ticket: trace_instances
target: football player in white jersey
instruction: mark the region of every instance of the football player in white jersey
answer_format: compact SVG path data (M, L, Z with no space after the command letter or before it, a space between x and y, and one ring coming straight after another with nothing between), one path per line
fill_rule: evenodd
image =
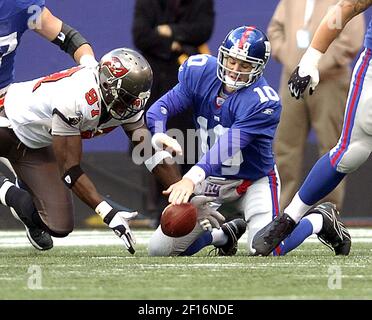
M121 238L130 253L134 253L134 238L127 221L135 216L138 212L124 212L112 207L97 191L94 185L80 166L83 138L90 138L107 133L120 125L130 138L138 130L144 128L143 109L150 94L153 76L151 68L147 61L137 52L126 48L118 48L103 56L97 68L76 67L41 78L26 82L12 84L9 88L0 114L3 125L0 129L0 156L7 157L28 191L17 187L4 177L0 179L0 202L12 208L12 212L25 224L29 241L38 249L43 250L50 249L53 245L50 235L57 237L66 237L73 229L73 207L71 191L100 215L105 223ZM147 162L155 168L153 172L163 178L176 180L178 172L173 170L166 163L156 166L160 161L168 156L159 151ZM163 165L166 175L160 173Z
M57 17L53 15L45 5L45 0L24 0L20 1L8 0L0 0L0 103L1 106L10 84L14 81L14 68L16 53L24 33L28 30L32 30L39 34L46 39L57 45L64 51L70 55L78 64L93 67L97 65L92 48L86 39L76 30L62 21ZM14 170L7 159L0 157L0 161L2 162L15 174ZM17 179L18 183L21 180Z

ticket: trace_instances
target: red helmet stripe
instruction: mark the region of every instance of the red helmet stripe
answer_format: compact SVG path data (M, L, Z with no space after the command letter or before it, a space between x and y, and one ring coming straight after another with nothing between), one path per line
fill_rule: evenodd
M248 27L247 27L240 40L239 44L239 48L242 49L250 34L255 28L254 26L250 26Z

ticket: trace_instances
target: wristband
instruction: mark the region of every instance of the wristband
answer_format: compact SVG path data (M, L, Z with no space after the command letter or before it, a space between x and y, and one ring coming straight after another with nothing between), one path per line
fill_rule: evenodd
M203 181L206 177L205 172L201 167L197 166L193 166L183 177L183 178L187 178L191 180L194 184L194 186L195 186Z

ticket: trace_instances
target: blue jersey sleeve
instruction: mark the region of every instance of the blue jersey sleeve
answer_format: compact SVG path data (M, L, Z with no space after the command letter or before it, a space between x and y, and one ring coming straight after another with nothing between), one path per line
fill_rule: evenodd
M44 7L45 5L45 0L24 0L22 1L16 1L21 9L29 8L30 6L35 5L39 6L40 7Z
M150 130L152 134L159 132L165 132L167 120L177 114L182 112L192 105L193 94L189 87L187 79L189 71L187 67L187 61L180 67L178 77L179 83L164 95L155 102L149 109L146 114L146 121L148 129Z

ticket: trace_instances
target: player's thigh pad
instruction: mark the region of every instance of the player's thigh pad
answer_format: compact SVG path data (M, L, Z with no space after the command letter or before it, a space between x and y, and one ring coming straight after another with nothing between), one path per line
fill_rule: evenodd
M240 210L244 212L244 215L247 222L247 237L248 235L247 246L248 254L253 254L252 246L251 244L254 236L258 231L271 222L273 218L278 211L278 197L280 190L280 183L278 183L277 190L273 191L268 177L264 177L254 182L248 189L246 193L239 202Z
M65 236L73 230L74 222L74 211L71 191L67 189L60 178L59 169L57 165L52 147L48 147L39 149L27 149L24 156L20 157L17 161L11 162L14 168L22 182L26 184L30 190L36 207L42 220L52 232Z
M372 67L368 67L367 71L363 79L363 86L356 86L356 82L361 80L352 79L351 84L344 121L342 134L336 146L331 150L330 154L333 161L336 161L336 168L338 172L349 173L355 171L367 160L371 152L372 148Z

